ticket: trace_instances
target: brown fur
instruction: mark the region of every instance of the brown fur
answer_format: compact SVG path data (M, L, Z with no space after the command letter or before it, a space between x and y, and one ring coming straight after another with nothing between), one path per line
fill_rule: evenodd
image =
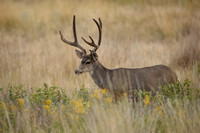
M126 68L110 69L105 68L98 60L97 63L94 63L93 70L90 74L97 86L101 88L105 88L109 90L114 92L114 93L117 98L119 94L124 94L122 93L126 92L130 98L133 98L136 90L142 90L151 91L154 95L158 89L159 85L164 85L172 83L175 83L178 79L176 73L171 69L168 67L164 65L158 65L149 67L141 68L130 69Z

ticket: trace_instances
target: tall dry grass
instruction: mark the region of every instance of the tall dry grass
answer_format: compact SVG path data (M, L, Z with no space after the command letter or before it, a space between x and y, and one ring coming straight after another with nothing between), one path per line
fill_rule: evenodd
M200 11L200 3L198 0L194 1L186 0L166 0L168 1L152 0L147 1L141 0L107 0L97 1L89 0L60 0L52 1L48 0L36 1L20 0L16 1L12 0L7 1L1 0L0 11L0 87L7 87L15 85L23 84L28 88L34 88L42 86L44 82L50 84L48 85L63 87L69 95L83 84L89 88L97 88L89 75L85 74L78 76L74 75L74 71L81 61L76 56L74 52L74 48L62 43L58 34L58 30L62 30L67 39L72 39L72 17L75 13L77 17L77 31L79 40L81 36L86 37L90 35L97 38L97 29L95 25L91 19L101 17L103 24L103 37L101 46L98 51L99 59L107 68L128 67L142 67L152 65L161 64L170 65L176 72L181 80L187 78L193 81L197 87L200 87L199 65L199 53ZM111 109L111 112L105 112L104 108L96 105L94 108L98 111L93 114L96 117L90 116L87 123L91 132L103 132L109 129L109 132L119 132L123 131L132 132L133 128L137 132L145 132L148 128L150 133L155 131L154 122L157 119L156 114L152 114L155 119L147 119L153 125L146 125L144 119L139 117L139 111L134 110L128 105L117 105ZM166 123L168 127L174 126L178 132L185 131L182 125L176 127L173 123L179 123L178 117L176 121L170 122L170 118ZM184 122L191 126L192 123L199 120ZM190 67L184 67L187 58ZM172 127L165 132L175 132ZM81 41L81 44L88 49L90 48ZM186 114L182 120L187 120L188 116ZM193 117L198 114L196 109ZM112 123L112 129L107 124ZM128 121L134 121L131 125ZM121 122L125 124L120 127ZM191 43L195 42L195 46ZM197 126L194 130L197 131Z
M111 1L60 1L50 1L44 0L42 1L1 1L1 12L5 12L0 15L1 39L1 70L0 79L3 86L22 83L28 86L38 86L45 82L69 88L75 88L84 83L90 86L95 86L92 80L87 74L76 77L73 73L79 62L74 53L74 48L65 45L61 42L58 34L58 30L63 30L67 38L72 38L72 17L75 13L77 17L77 28L79 37L90 35L97 37L97 30L91 19L101 17L103 21L103 36L102 45L98 52L101 61L106 67L115 68L120 66L125 67L140 67L158 64L170 64L170 55L181 51L177 47L183 47L181 41L188 36L191 26L199 30L199 14L196 3L187 1L178 3L176 2L168 1L167 4L156 1L149 2L129 1L124 2L120 1L115 2ZM184 76L179 74L179 77L187 77L188 75ZM89 48L82 42L85 47ZM194 73L190 73L192 76Z

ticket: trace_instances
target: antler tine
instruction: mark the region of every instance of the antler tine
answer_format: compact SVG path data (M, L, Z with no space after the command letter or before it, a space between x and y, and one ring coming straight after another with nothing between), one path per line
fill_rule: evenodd
M97 45L95 45L94 41L90 35L89 37L91 41L92 42L89 42L82 37L80 38L82 38L84 42L93 47L97 48Z
M102 23L100 17L99 19L99 23L94 19L93 19L97 26L99 30L99 34L98 47L100 46L101 42L102 28Z
M61 31L59 31L60 37L61 35L61 40L65 43L78 48L81 50L86 54L86 50L78 43L76 31L76 27L75 14L73 17L73 28L74 42L71 42L65 39Z
M91 42L86 41L82 36L82 38L84 42L93 47L95 48L91 51L96 51L99 47L101 43L102 27L102 23L100 17L99 19L99 24L94 18L93 20L96 24L98 28L99 32L99 36L98 45L96 45L92 37L90 35L89 37L91 41Z

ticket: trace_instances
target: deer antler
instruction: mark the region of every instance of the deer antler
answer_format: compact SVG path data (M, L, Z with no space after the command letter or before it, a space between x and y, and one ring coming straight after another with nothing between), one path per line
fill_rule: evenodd
M95 48L91 51L94 51L95 53L100 46L101 42L102 28L102 23L100 17L99 20L99 24L94 18L93 20L96 24L98 28L99 32L99 36L98 45L96 45L92 37L90 35L89 37L91 41L91 42L86 41L83 37L80 38L82 38L84 42L93 47Z
M86 50L79 44L77 39L76 28L75 15L73 17L73 28L74 42L71 42L65 39L61 31L59 31L61 38L61 40L65 43L78 48L82 51L83 51L84 54L86 54Z

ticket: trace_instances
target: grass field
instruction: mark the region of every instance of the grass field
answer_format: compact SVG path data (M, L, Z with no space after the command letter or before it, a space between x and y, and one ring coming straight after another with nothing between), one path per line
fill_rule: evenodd
M200 129L200 101L198 93L194 94L200 87L200 0L168 0L164 1L156 0L58 0L0 0L0 91L1 91L0 98L0 132L89 132L93 133L98 132L176 132L198 132ZM162 64L170 66L177 74L180 80L181 85L173 86L174 89L184 89L195 90L183 97L179 98L179 92L176 92L175 99L171 98L173 94L166 92L154 97L145 92L142 92L141 100L133 105L127 100L126 94L120 103L113 103L112 94L100 90L95 84L89 74L75 75L74 72L80 62L74 52L75 48L64 44L60 39L58 32L61 29L68 40L72 39L72 21L73 15L76 15L76 24L78 37L81 44L89 50L90 47L85 44L80 38L90 35L96 39L98 36L98 30L92 19L100 17L103 23L103 30L102 43L97 53L102 64L108 68L127 67L131 68ZM165 100L160 97L169 96ZM189 82L184 80L189 78ZM188 87L183 84L189 84Z

